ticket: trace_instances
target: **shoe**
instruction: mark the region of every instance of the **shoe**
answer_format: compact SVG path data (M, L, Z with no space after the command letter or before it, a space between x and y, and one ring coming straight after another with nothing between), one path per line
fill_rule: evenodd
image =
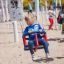
M52 57L48 54L50 53L46 53L46 59L50 58Z
M34 53L32 56L32 60L34 61L38 59L39 58L35 57Z

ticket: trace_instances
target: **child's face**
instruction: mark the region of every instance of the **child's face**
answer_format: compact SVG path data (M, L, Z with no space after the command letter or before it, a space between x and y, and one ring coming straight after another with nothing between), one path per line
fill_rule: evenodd
M35 22L33 21L29 19L29 20L24 21L28 24L26 25L31 25Z

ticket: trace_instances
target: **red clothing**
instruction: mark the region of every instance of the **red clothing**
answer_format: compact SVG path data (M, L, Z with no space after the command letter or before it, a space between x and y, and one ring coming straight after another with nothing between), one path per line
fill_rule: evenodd
M49 30L52 29L53 24L54 22L53 18L49 18L50 26L49 25Z

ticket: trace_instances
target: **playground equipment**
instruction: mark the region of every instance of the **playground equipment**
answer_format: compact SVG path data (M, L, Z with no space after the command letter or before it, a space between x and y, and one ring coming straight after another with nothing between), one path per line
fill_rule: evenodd
M31 34L34 34L35 35L35 39L30 41L35 41L36 43L34 47L33 45L33 48L36 52L37 49L41 49L45 47L43 45L38 43L39 40L42 40L37 38L39 37L36 35L40 34L42 38L43 38L47 41L48 41L46 36L44 35L47 35L42 33L44 32L40 31L37 31L39 32L33 32L26 34L23 38L24 50L29 50L28 43L27 41L31 40L29 38L30 33Z
M5 12L3 0L1 0L1 2L2 12L3 20L1 21L5 22L6 19Z
M39 7L39 0L34 0L35 5L35 9L37 18L37 21L40 21L40 18L39 13L40 13L39 10L40 12Z
M1 0L2 11L3 17L3 18L2 22L6 22L4 21L9 22L9 21L13 24L14 32L14 41L17 42L19 41L18 29L18 25L17 27L18 23L17 22L22 20L23 16L23 0ZM12 6L11 1L13 1L13 5ZM14 5L15 5L15 7L11 7ZM17 6L16 4L17 2ZM5 5L5 6L4 7L4 5ZM16 9L16 7L17 7L17 8Z

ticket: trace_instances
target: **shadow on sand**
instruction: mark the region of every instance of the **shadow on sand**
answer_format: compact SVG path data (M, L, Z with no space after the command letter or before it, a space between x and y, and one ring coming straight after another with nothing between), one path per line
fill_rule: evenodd
M62 39L58 42L61 43L63 43L64 41L64 39Z
M36 60L33 62L41 63L42 62L46 63L54 61L54 59L52 58L45 59L41 58ZM54 57L57 59L64 59L64 57Z
M37 62L40 63L43 62L45 63L50 62L55 60L52 58L45 59L41 58L42 59L38 59L33 62Z
M64 57L55 57L58 59L64 59Z
M47 40L50 41L58 41L59 43L63 43L64 42L64 38L51 38Z

